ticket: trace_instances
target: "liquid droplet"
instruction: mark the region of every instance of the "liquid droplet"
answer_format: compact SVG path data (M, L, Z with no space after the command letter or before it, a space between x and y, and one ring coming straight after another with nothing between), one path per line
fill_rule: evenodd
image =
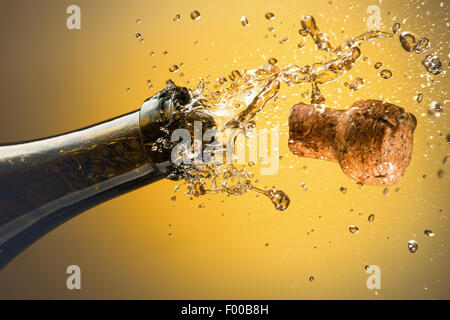
M441 104L439 102L435 101L431 102L428 112L431 115L437 118L440 117L442 112L443 112L443 108Z
M442 64L440 60L436 55L429 54L423 59L422 63L425 67L427 71L431 73L436 75L441 73L442 71Z
M141 34L140 33L136 33L136 37L142 44L144 41L144 40Z
M391 79L392 77L392 72L390 70L384 69L386 70L382 70L380 73L380 76L385 79Z
M249 26L249 22L247 18L245 17L247 16L242 16L240 20L242 25L245 27Z
M253 187L253 190L266 196L271 200L277 210L283 211L287 209L289 207L290 201L289 197L282 191L273 189L269 190L262 190L256 187Z
M424 230L424 234L428 237L433 237L436 235L430 230Z
M179 69L180 68L176 65L173 65L169 67L169 71L173 73L178 71Z
M278 60L274 58L271 58L268 60L269 64L274 65L276 65L278 61Z
M374 68L377 69L381 68L382 64L381 62L377 62L376 64L375 62Z
M218 83L222 85L225 84L227 82L226 78L222 77L221 77L217 79L217 82L220 82Z
M353 234L355 234L359 232L359 228L353 225L352 225L349 227L349 231Z
M239 80L242 77L239 71L237 70L233 70L230 74L229 76L230 80L235 81L235 80Z
M415 253L418 249L418 243L414 240L410 240L408 243L408 248L411 253Z
M265 14L265 18L268 20L273 20L275 16L272 12L268 12Z
M363 85L364 84L364 80L362 78L358 77L353 81L353 82L349 84L349 88L353 91L360 89Z
M416 44L414 49L417 54L420 54L429 50L430 48L430 42L428 38L421 38Z
M279 190L270 190L268 195L277 210L283 211L287 209L290 203L290 199L289 198L283 191Z
M400 39L399 37L402 46L405 50L409 52L413 51L416 45L416 41L415 36L411 33L407 32L403 32L402 34L401 32Z
M308 36L308 32L307 31L303 29L299 29L299 34L304 37Z
M368 221L371 222L373 222L375 218L375 215L374 214L370 214L368 217Z
M421 93L420 92L417 96L416 102L417 101L419 103L421 103L423 100L423 94Z
M200 15L199 11L195 10L193 11L192 11L190 15L193 20L199 20L201 16Z
M401 27L400 23L396 22L393 26L392 30L395 35L398 31L399 31Z

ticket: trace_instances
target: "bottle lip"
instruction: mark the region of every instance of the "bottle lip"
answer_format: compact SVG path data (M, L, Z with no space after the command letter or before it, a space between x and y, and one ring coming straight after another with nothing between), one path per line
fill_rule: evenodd
M172 144L170 141L171 133L169 127L173 128L177 126L180 110L182 106L190 102L190 95L186 88L177 86L172 83L168 83L164 89L153 96L144 101L140 109L139 118L139 124L141 140L144 150L148 157L150 164L168 178L175 180L179 180L180 178L174 165L171 160Z

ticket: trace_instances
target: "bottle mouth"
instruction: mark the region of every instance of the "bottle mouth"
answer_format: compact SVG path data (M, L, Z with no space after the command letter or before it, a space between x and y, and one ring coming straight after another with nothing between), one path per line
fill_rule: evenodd
M215 122L212 116L207 112L206 108L192 98L192 94L187 88L176 86L172 81L168 81L164 89L148 99L142 105L140 111L139 123L142 143L152 165L165 175L167 179L176 180L180 180L182 172L172 161L172 149L180 142L176 141L172 141L172 134L177 130L187 130L193 142L194 140L194 124L197 120L202 122L202 134L205 130L215 127Z

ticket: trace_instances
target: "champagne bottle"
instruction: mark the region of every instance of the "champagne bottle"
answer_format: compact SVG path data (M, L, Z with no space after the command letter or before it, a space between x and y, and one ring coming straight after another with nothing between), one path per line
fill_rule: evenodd
M191 101L190 92L185 88L178 87L169 82L166 88L144 102L139 110L81 129L48 138L24 142L0 145L0 268L4 267L8 262L29 245L51 230L80 213L98 204L140 187L160 180L164 178L178 179L178 174L174 165L171 161L170 131L186 124L186 116L181 109ZM212 120L203 115L203 120L212 124Z

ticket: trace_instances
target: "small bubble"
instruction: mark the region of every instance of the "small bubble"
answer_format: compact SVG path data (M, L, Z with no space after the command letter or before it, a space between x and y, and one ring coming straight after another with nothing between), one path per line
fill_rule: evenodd
M308 190L308 186L303 182L302 181L301 186L304 191L307 191Z
M424 234L428 237L433 237L436 235L430 230L424 230Z
M191 17L191 19L195 20L199 20L201 16L200 15L199 11L195 10L193 11L192 11L190 15Z
M245 17L247 16L242 16L240 20L241 24L245 27L249 26L249 22L247 18Z
M269 243L265 243L265 247L269 247Z
M168 236L171 237L174 235L171 233L169 233Z
M136 33L136 37L142 44L144 41L144 40L141 34L140 33Z
M222 77L219 78L215 81L220 82L218 83L222 85L225 84L227 82L226 78Z
M371 222L373 222L375 218L375 215L374 214L370 214L368 217L368 221Z
M299 32L300 35L304 37L308 36L309 33L307 33L309 32L303 29L300 29Z
M392 72L390 70L384 69L386 70L382 70L380 73L380 76L385 79L389 79L392 78Z
M239 71L237 70L233 70L230 74L229 76L230 80L235 81L235 80L239 80L242 77Z
M270 58L268 61L268 63L272 65L276 65L278 61L276 58Z
M280 44L284 44L288 42L290 40L286 37L282 39L279 41Z
M411 33L407 32L403 32L402 34L401 32L400 39L399 37L402 46L405 50L409 52L413 51L416 45L416 40L415 36Z
M174 22L176 22L180 21L181 17L181 15L180 14L176 14L174 18L173 19ZM192 18L192 13L191 12L191 16ZM193 18L195 21L196 19Z
M273 20L275 16L272 12L268 12L265 14L265 18L268 20Z
M255 166L255 162L251 161L250 162L249 160L248 165L251 167Z
M177 65L173 65L169 67L169 71L173 73L178 71L179 69Z
M151 80L147 80L147 83L148 87L150 90L153 89L153 84L152 86Z
M363 85L364 84L364 80L362 78L358 77L353 81L353 82L349 84L349 88L353 91L360 89Z
M137 19L136 22L137 24L141 24L142 22L142 20L141 19Z
M347 191L347 188L342 186L343 187L340 187L339 191L340 189L340 193L341 191L344 195Z
M439 169L437 174L438 178L443 178L445 173L445 171L441 169Z
M299 42L297 45L298 48L300 49L306 46L305 45L303 42Z
M423 94L421 93L420 92L417 96L416 100L419 104L420 103L423 101Z
M435 101L432 101L430 105L428 111L429 114L437 118L441 116L441 114L443 111L443 107L439 102Z
M172 201L176 201L176 196L172 196L171 199Z
M361 189L365 186L364 185L362 182L358 182L356 183L359 188L360 189Z
M428 38L421 38L417 43L414 48L415 52L418 54L420 54L429 50L430 48L430 42Z
M418 243L414 240L410 240L408 243L408 248L411 253L415 253L418 249Z
M395 35L398 31L399 31L401 27L400 23L396 22L393 26L392 30Z
M389 189L388 188L384 188L383 190L383 194L384 196L388 196L389 194Z
M349 227L349 231L353 234L355 234L359 232L359 228L353 225L352 225Z
M374 68L377 69L381 68L382 64L382 62L377 62L376 64L375 62Z
M309 279L310 282L313 282L315 280L314 276L310 276Z
M428 54L423 60L422 63L428 72L432 74L437 75L441 73L442 71L442 64L438 56L432 54Z

